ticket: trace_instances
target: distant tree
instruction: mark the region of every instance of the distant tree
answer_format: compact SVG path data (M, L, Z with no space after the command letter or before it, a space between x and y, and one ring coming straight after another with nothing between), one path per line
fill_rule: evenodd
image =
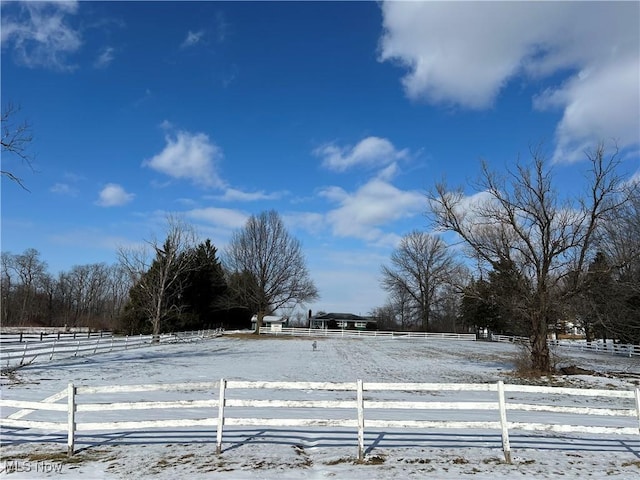
M430 215L436 227L456 233L476 257L495 269L499 269L501 263L511 264L518 276L526 280L530 286L529 290L521 289L518 304L513 306L526 318L530 335L530 366L533 371L547 374L551 369L549 350L547 340L548 328L561 303L574 295L579 288L589 252L593 250L598 228L610 213L626 203L628 197L624 195L622 178L616 173L620 162L617 150L608 156L603 145L599 145L587 155L589 170L587 193L572 200L561 201L553 186L553 175L539 149L532 151L532 162L529 166L518 162L515 171L508 171L506 178L490 170L487 164L483 162L481 180L477 186L484 198L473 204L469 204L462 190L450 190L445 183L438 183L428 197Z
M229 282L230 288L236 289L236 294L245 297L257 316L256 333L258 333L264 317L283 307L292 307L318 298L318 292L308 272L300 242L289 234L277 212L273 210L249 217L244 228L234 233L225 253L224 262L226 270L238 278L240 282Z
M221 263L217 255L217 248L208 240L199 244L188 254L193 265L186 273L185 287L182 293L182 302L184 306L182 316L190 319L190 321L181 321L182 328L187 329L193 328L197 329L204 328L212 323L213 318L217 312L224 308L224 299L227 289L227 285Z
M606 299L610 304L609 308L612 312L607 329L608 333L623 342L640 344L640 181L626 183L626 188L629 193L630 201L607 220L603 234L599 236L598 245L599 251L605 257L610 270L609 274L613 280L613 289L609 291ZM588 271L587 279L593 275ZM597 287L597 280L591 283Z
M383 330L395 330L397 325L396 320L395 308L392 304L388 303L382 307L377 307L372 310L369 315L372 318L376 321L378 329Z
M3 166L0 172L1 176L9 179L15 182L26 190L26 188L21 178L16 175L13 171L3 169L8 155L13 155L19 158L22 162L26 164L33 170L32 163L32 159L27 150L33 139L30 124L26 122L16 122L15 116L19 113L20 108L10 103L4 106L2 113L0 117L1 122L1 137L0 142L3 160Z
M387 292L394 293L402 292L408 295L421 323L422 330L428 331L430 326L430 320L443 285L451 282L454 271L458 268L453 256L448 250L446 244L438 237L422 232L414 231L402 238L398 247L391 255L391 264L382 266L382 285Z
M47 273L47 263L40 259L40 252L34 248L27 248L23 253L15 255L8 265L13 271L17 280L17 296L20 300L20 308L18 316L18 321L19 325L25 325L32 319L34 310L32 302L36 299L38 288L41 284L41 280Z
M194 265L188 254L195 246L197 237L193 227L177 217L169 215L167 219L167 236L162 244L155 240L148 241L146 246L151 248L154 256L150 258L148 248L136 249L119 248L118 254L121 265L128 271L134 282L130 295L132 304L129 313L134 312L144 312L144 319L149 322L154 339L157 343L164 322L171 317L179 313L183 307L180 298L186 287L186 274L194 269ZM138 313L136 319L141 318Z

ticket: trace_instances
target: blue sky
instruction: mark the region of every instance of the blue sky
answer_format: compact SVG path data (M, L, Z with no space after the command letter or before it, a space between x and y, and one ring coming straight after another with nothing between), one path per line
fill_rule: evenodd
M1 166L22 178L30 193L2 178L2 250L19 253L31 247L40 251L52 274L83 263L116 263L116 249L162 235L166 213L180 213L221 250L250 214L275 208L302 245L321 297L311 309L365 314L386 302L378 274L401 236L415 229L427 229L425 191L443 178L455 186L477 177L481 157L499 171L528 155L529 146L543 142L563 193L578 190L585 167L583 151L598 141L615 139L623 152L625 175L640 176L640 4L636 2L468 2L100 2L30 3L2 2L2 103L20 104L19 119L32 124L35 172L6 154Z

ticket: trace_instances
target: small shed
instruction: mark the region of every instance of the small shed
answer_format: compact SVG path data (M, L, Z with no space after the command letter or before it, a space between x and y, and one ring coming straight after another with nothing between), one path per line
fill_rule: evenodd
M263 327L268 327L272 331L281 331L286 324L288 318L284 317L268 315L263 317L262 324ZM257 315L253 315L251 319L251 326L252 330L256 330L257 319Z

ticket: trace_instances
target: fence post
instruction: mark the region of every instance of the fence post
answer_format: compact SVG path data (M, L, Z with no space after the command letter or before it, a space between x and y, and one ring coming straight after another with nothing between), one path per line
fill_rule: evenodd
M114 340L113 335L111 338L110 349L109 351L111 352L113 349L113 342Z
M22 364L23 366L28 344L28 341L25 341L23 353L20 363L21 366Z
M502 443L505 460L507 463L511 464L511 456L509 438L507 417L506 414L506 403L504 393L504 385L502 381L498 381L497 387L499 404L500 415L500 419L502 434Z
M363 382L361 379L357 379L357 410L358 432L358 462L363 462L364 458L364 407Z
M225 391L226 389L226 380L221 377L219 387L219 393L218 416L217 428L216 441L216 454L220 454L222 450L222 440L224 420Z
M75 398L76 388L73 383L69 383L68 386L67 399L68 397L68 457L72 456L74 452L74 437L76 424L75 423L75 409L76 411Z
M636 388L635 390L636 410L636 414L638 421L638 426L640 431L640 388Z
M55 352L55 348L57 341L58 340L54 340L53 346L52 347L52 351L50 355L50 361L51 361L53 357Z
M94 348L93 354L95 354L99 345L100 341L100 338L98 338L96 344Z
M77 356L79 349L80 341L77 341L77 345L76 350L74 354L74 357L78 357Z
M125 350L127 350L127 344L129 336L127 334L125 337Z

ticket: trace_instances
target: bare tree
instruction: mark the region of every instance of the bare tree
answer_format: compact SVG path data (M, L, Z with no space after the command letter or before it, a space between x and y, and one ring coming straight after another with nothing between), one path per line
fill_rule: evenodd
M16 123L15 118L20 109L9 102L4 108L0 117L1 123L1 137L0 142L3 159L3 163L6 163L6 157L8 153L16 156L33 170L32 163L32 157L27 153L27 149L32 141L31 125L28 122ZM3 168L0 172L1 176L6 177L20 185L23 189L27 190L21 178L11 171L7 170Z
M455 232L476 257L497 271L505 264L516 268L520 276L528 281L529 288L518 288L520 313L526 317L529 326L531 366L533 370L543 373L549 372L551 367L547 341L548 327L562 299L557 296L561 290L565 297L573 295L579 287L588 255L593 246L596 232L607 215L628 201L622 190L623 181L616 171L620 162L617 149L609 156L601 143L592 151L587 153L590 167L587 177L587 191L577 198L561 201L553 186L553 176L539 150L531 150L532 162L529 166L518 162L515 171L508 170L505 177L491 171L483 161L481 180L477 186L484 199L470 204L461 189L451 191L445 183L438 183L428 197L431 217L435 225L444 230Z
M300 242L289 234L277 212L273 210L249 217L244 228L233 235L225 253L224 262L227 272L238 278L242 277L250 279L250 287L238 295L248 297L248 304L254 306L257 317L256 333L259 333L263 318L281 308L290 307L316 299L319 293L309 275ZM230 282L230 288L236 289L243 288L244 282Z
M408 295L419 318L422 330L428 331L430 327L431 317L440 292L443 286L451 281L453 272L457 269L457 265L443 240L439 237L424 232L414 231L402 238L399 247L391 254L391 265L382 267L382 285L388 292L401 295L404 293Z
M151 325L154 341L158 342L163 321L169 314L180 308L179 304L173 301L180 296L180 291L186 287L180 284L185 278L185 274L194 267L187 253L194 248L197 242L197 235L193 227L176 216L168 215L167 220L167 231L165 240L162 244L156 240L147 241L147 245L141 248L119 248L118 255L122 267L128 272L134 286L132 290L136 294L139 305Z
M19 318L20 325L25 325L29 319L31 310L31 302L36 298L37 288L40 284L40 279L46 274L47 268L46 262L40 260L40 252L32 248L28 248L21 254L15 255L13 265L19 280L22 297L22 303Z

